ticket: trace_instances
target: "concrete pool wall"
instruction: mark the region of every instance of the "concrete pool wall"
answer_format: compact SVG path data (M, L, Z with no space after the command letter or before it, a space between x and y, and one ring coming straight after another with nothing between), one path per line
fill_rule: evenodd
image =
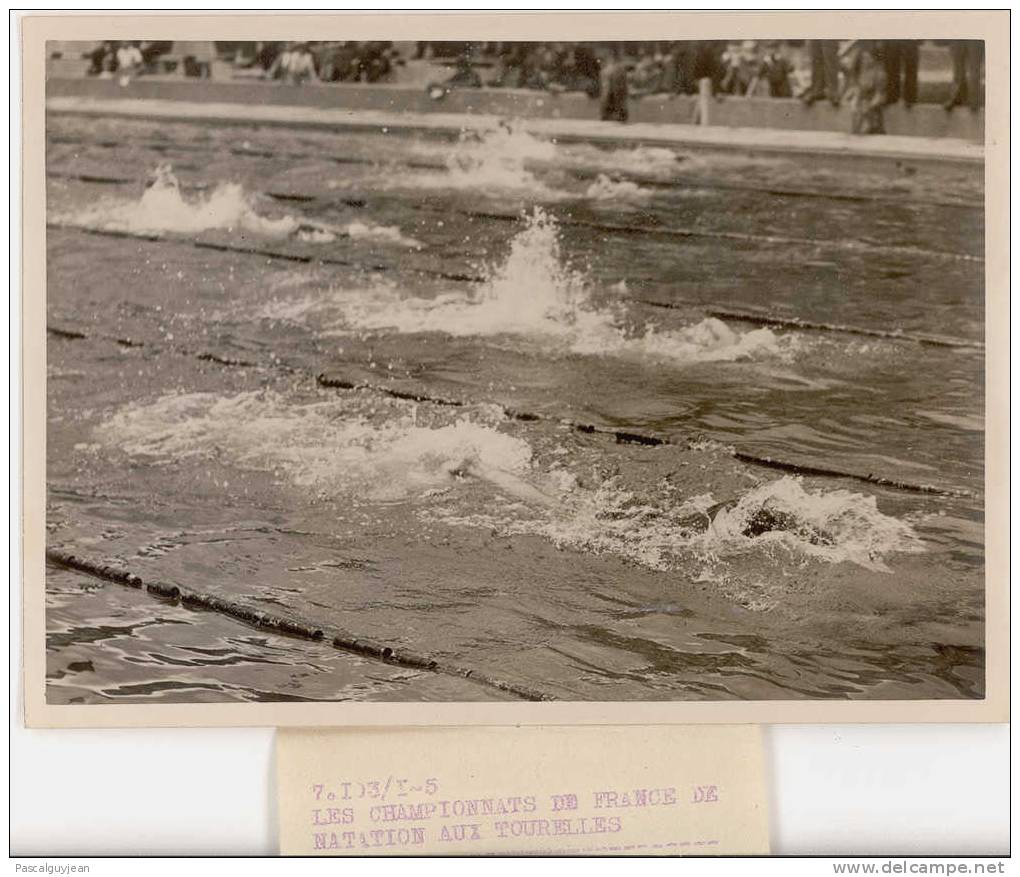
M47 97L75 97L93 99L149 99L238 104L281 105L315 108L425 113L453 113L572 120L598 120L599 101L579 93L555 93L510 89L456 89L440 100L431 100L424 90L403 85L313 84L297 87L271 82L198 80L175 77L142 77L122 87L116 79L52 77L47 80ZM837 109L823 101L808 107L796 99L728 97L711 101L710 128L764 128L784 130L850 132L850 110L846 105ZM884 116L887 135L897 136L954 139L981 143L984 139L984 111L959 108L948 112L939 105L919 104L909 109L899 105L886 108ZM695 124L698 96L653 95L630 100L630 123L689 125Z

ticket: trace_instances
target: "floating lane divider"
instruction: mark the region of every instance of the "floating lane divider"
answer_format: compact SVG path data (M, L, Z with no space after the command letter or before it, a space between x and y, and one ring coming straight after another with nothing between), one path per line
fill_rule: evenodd
M735 459L750 464L806 476L848 479L906 492L958 498L975 499L979 496L972 490L948 488L913 483L871 474L856 473L825 467L820 467L780 460L767 456L760 456L733 449L731 454Z
M565 171L580 181L592 181L603 175L612 179L633 182L643 186L662 189L708 189L730 191L745 191L773 196L864 203L903 203L959 209L984 210L983 202L971 200L952 200L873 192L827 192L815 189L789 188L766 184L731 182L680 175L665 177L596 167L568 166ZM416 159L381 162L368 157L337 155L322 155L313 153L238 147L228 147L229 154L240 157L327 161L339 164L369 165L376 167L383 165L435 172L449 172L450 168L445 162ZM207 153L217 151L217 147L144 141L132 144L132 149L145 149L160 153L175 152ZM70 137L51 137L51 143L63 145L79 145L109 149L124 147L124 143L117 141L92 141L86 138ZM525 168L564 170L563 166L552 162L525 162ZM677 153L678 165L687 157L682 153Z
M979 495L971 491L911 483L869 474L856 473L784 461L747 453L731 448L730 452L734 458L746 463L808 476L846 479L914 493L961 498L975 498ZM671 437L586 423L519 410L497 403L493 403L510 419L525 422L543 421L557 423L582 433L612 436L618 444L633 444L651 447L679 444ZM323 388L369 391L397 399L461 408L474 403L432 395L427 393L355 381L345 378L321 373L315 376L316 383ZM166 349L182 355L228 367L261 367L248 361L206 352L197 353L180 347L172 346ZM70 340L100 338L133 347L147 346L143 342L58 327L47 326L48 333ZM276 362L262 367L280 369L292 373L309 374L304 370ZM692 440L686 438L683 443L689 447Z
M528 412L518 410L495 403L506 417L517 421L532 422L542 421L556 423L582 433L613 436L618 444L636 444L648 446L659 446L673 444L670 438L652 434L623 430ZM472 403L379 385L353 381L346 378L331 376L324 373L317 376L316 380L321 387L349 390L364 390L399 399L429 403L443 406L462 407Z
M486 279L478 275L425 268L398 268L392 265L363 263L329 256L305 253L293 253L282 250L260 247L198 240L154 233L139 232L78 225L73 223L47 222L47 228L76 231L91 235L156 242L187 246L216 251L243 254L306 264L333 265L380 273L395 270L458 282L480 283Z
M782 317L749 311L717 308L686 300L662 301L651 299L635 299L641 303L649 306L667 309L683 309L700 306L708 316L723 320L747 322L757 325L798 330L831 332L894 340L909 341L928 346L984 350L986 345L980 341L943 336L935 336L891 330L885 330L809 321L794 317Z
M915 256L953 261L984 263L984 257L970 254L926 249L918 247L880 244L861 240L838 240L766 235L683 227L609 223L565 217L557 217L558 224L562 226L589 228L601 231L630 235L644 235L679 238L702 238L739 241L748 243L793 245L876 253L890 255ZM461 214L475 218L509 222L520 222L520 215L497 212L469 210L462 210Z
M47 548L46 559L52 564L97 578L141 590L160 598L175 601L187 606L223 615L244 623L279 634L316 642L329 641L336 650L349 652L390 664L467 679L528 701L549 701L557 699L548 693L472 669L445 663L400 647L395 648L340 630L331 630L303 620L272 614L250 606L214 595L199 592L166 582L148 581L118 565L82 557L61 549Z
M977 494L972 491L911 483L872 474L865 474L780 460L765 456L755 455L730 447L730 454L741 462L807 476L845 479L914 493L961 498L976 498ZM675 440L666 436L617 429L513 409L496 403L508 418L523 421L543 421L561 424L582 433L613 436L618 444L635 444L649 446L678 445ZM395 398L447 406L462 407L471 403L434 396L425 393L403 390L321 374L316 378L320 386L348 390L366 390ZM690 448L691 440L685 439L683 444Z

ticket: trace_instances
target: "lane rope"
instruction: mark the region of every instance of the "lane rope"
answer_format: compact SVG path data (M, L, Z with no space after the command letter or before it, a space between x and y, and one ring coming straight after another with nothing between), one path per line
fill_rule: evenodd
M669 179L633 172L585 167L550 167L555 171L562 170L581 181L592 181L603 175L648 187L666 189L709 189L725 191L745 191L773 196L861 203L880 203L921 205L954 209L984 210L984 202L963 199L951 200L874 192L836 192L752 183L730 182L673 174ZM229 154L240 157L319 161L326 160L339 164L362 165L378 167L381 163L371 158L230 146L225 148ZM131 144L133 148L165 153L173 151L208 154L217 151L216 147L187 144L173 144L142 141ZM396 166L439 172L450 172L450 166L442 162L423 159L409 159L382 163L387 167ZM85 138L50 137L51 144L93 146L106 149L121 148L124 143L116 141L91 141ZM531 163L536 171L548 168L542 162Z
M731 448L732 455L744 462L811 476L846 479L909 492L958 498L975 498L979 495L974 491L911 483L865 473L858 473L779 460L771 457L760 457ZM521 411L497 404L507 416L517 420L546 420L558 422L580 432L611 436L619 443L639 444L651 447L676 444L670 437L635 431L548 417L534 413ZM313 375L304 369L287 366L277 360L271 367L310 375L322 386L345 390L366 389L393 397L445 405L483 404L444 399L427 394L353 381L323 373ZM48 325L47 330L50 334L70 340L83 340L93 336L127 346L152 346L136 340L88 333L72 328ZM207 351L195 351L168 344L168 349L187 356L225 366L254 367L247 360L237 360ZM133 237L132 233L110 232L115 235ZM702 437L684 440L688 446ZM240 248L242 252L249 252L248 248Z
M880 338L890 340L915 342L922 345L938 347L985 350L984 342L948 336L938 336L892 330L884 330L811 321L795 317L784 317L747 310L725 309L698 303L692 300L681 300L665 301L643 298L634 300L649 306L666 309L687 309L693 307L703 309L708 316L723 320L745 322L757 325L804 331L819 331Z
M46 548L46 560L51 564L149 593L154 596L190 607L226 616L246 624L278 634L314 642L328 641L334 648L393 665L467 679L528 701L549 701L557 699L548 693L473 669L447 663L402 647L392 647L341 629L266 612L245 604L163 581L145 581L119 564L82 557L64 549Z

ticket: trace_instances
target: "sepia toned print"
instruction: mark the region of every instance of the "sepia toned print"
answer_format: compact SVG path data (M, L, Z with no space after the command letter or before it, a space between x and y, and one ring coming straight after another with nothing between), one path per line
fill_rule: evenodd
M984 43L954 39L744 39L737 40L50 41L46 42L46 301L45 704L55 707L227 704L497 704L848 701L979 702L987 698L985 477L986 313Z

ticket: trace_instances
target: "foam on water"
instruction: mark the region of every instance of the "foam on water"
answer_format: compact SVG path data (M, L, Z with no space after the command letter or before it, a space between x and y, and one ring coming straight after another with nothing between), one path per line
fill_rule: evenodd
M557 151L555 144L534 137L508 123L503 123L497 128L482 132L464 131L454 146L442 152L441 157L446 169L446 173L424 172L387 178L381 184L398 188L452 189L469 191L474 193L493 192L525 195L543 201L557 200L567 195L547 186L525 166L530 163L554 161ZM426 149L427 155L435 154L433 149Z
M401 500L431 489L447 487L472 474L513 482L530 467L531 450L527 442L498 431L498 418L484 410L441 425L419 423L416 406L390 405L357 397L297 403L270 389L225 396L212 393L167 394L149 403L131 403L96 428L96 439L155 465L199 458L217 458L243 469L266 472L328 496L351 494L375 501Z
M371 222L353 221L341 227L342 231L353 240L362 240L392 244L411 249L422 250L423 244L415 238L403 235L399 228L395 226L380 226Z
M153 181L138 200L107 199L59 220L77 225L140 233L196 233L216 229L237 229L273 237L286 237L298 231L302 221L289 215L273 219L260 215L241 185L236 183L221 183L208 194L191 199L185 198L170 166L165 164L157 168Z
M599 174L595 181L586 189L586 197L596 201L644 201L651 197L653 193L649 190L643 189L635 183L627 180L615 180L604 174Z
M793 335L780 337L766 327L739 333L714 317L677 329L660 329L651 324L635 325L623 301L596 305L587 277L567 264L561 254L558 228L554 218L541 208L535 208L521 232L513 239L507 259L487 271L488 279L473 290L423 298L407 297L395 284L382 281L361 290L336 290L289 305L274 306L272 316L308 317L315 312L317 330L342 334L354 330L393 331L404 333L438 332L456 336L522 335L563 352L682 363L790 356L794 348Z
M422 242L404 235L398 227L378 225L370 221L355 220L343 225L331 225L288 214L277 218L262 216L256 208L256 199L236 183L221 183L208 194L189 199L184 196L169 164L157 166L151 183L137 201L108 199L73 214L57 217L58 221L80 226L138 233L198 233L211 230L242 231L273 238L292 237L307 243L329 244L340 237L372 243L379 243L411 249L422 249Z
M449 510L432 514L450 524L490 528L508 535L541 535L563 549L620 556L651 569L667 571L690 559L713 567L728 559L753 552L777 557L812 558L828 563L848 562L877 571L889 572L886 560L891 554L923 552L922 542L908 523L879 512L874 497L846 491L805 491L799 479L785 477L755 488L728 504L716 504L710 494L684 498L668 491L656 496L639 495L613 480L593 490L564 484L564 477L550 479L562 487L558 506L533 515L496 516L490 513L463 516Z
M226 396L205 392L168 394L149 402L130 403L95 429L95 440L154 466L212 459L245 470L262 472L324 498L350 497L378 503L414 501L423 520L492 530L508 535L538 535L565 549L620 556L655 570L674 570L684 559L711 564L749 552L784 553L831 563L850 562L875 570L888 570L884 560L892 553L921 551L921 543L909 524L879 512L874 498L843 490L809 492L796 478L786 477L761 485L726 503L716 503L711 495L686 496L667 483L640 494L628 488L620 476L585 488L570 467L570 455L554 454L555 462L540 462L528 441L507 431L509 425L501 411L483 407L453 414L362 393L297 402L272 389ZM485 497L457 489L480 482L489 484Z
M844 490L805 490L800 479L787 476L761 486L743 495L734 505L719 512L703 538L707 547L731 552L767 543L796 548L809 555L830 562L848 561L872 569L889 571L883 559L891 553L917 553L923 551L922 542L908 523L879 512L875 497Z

